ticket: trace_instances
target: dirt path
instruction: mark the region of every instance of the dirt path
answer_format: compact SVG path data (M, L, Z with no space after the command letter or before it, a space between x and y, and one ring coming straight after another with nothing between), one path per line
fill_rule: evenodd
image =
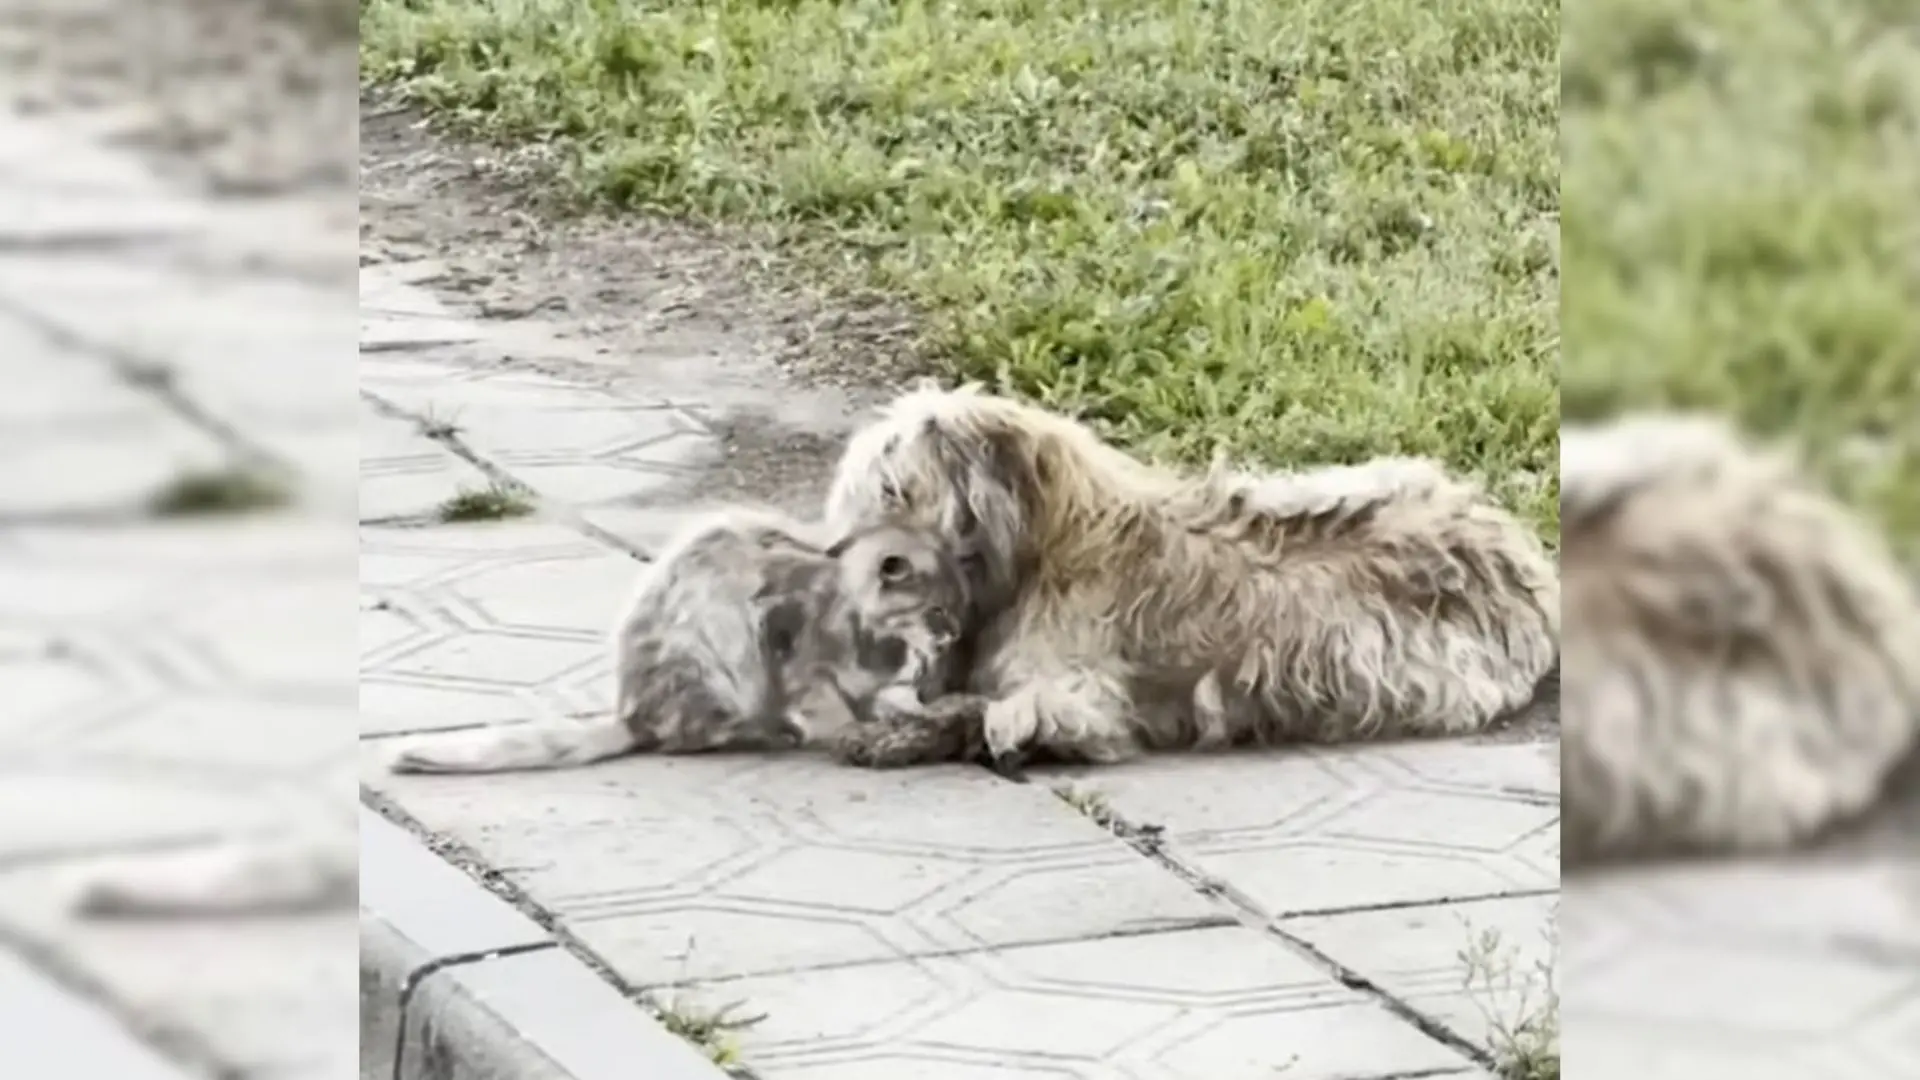
M833 306L781 278L750 240L636 217L613 220L557 214L542 206L536 166L433 135L412 110L370 101L364 105L361 133L362 263L383 265L467 317L486 319L493 341L525 342L525 349L470 350L460 360L476 369L524 371L607 388L644 387L643 395L691 401L721 437L722 452L700 483L702 499L752 499L801 509L817 499L829 461L860 410L917 371L911 331L902 314L879 303ZM378 300L363 296L369 315L380 315Z

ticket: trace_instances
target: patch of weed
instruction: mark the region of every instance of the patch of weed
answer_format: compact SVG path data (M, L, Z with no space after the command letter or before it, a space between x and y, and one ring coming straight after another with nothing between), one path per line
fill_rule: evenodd
M1069 783L1062 783L1053 788L1055 795L1077 812L1105 828L1111 828L1117 819L1106 796L1096 789Z
M149 513L158 517L179 517L241 514L283 506L291 500L291 489L284 479L262 468L236 465L217 469L187 472L169 482L151 496L148 502Z
M739 1075L745 1071L735 1034L764 1021L765 1014L741 1016L745 1003L737 1001L715 1008L695 1002L692 990L682 988L642 995L641 1001L669 1032L701 1049L712 1062L731 1075ZM695 949L695 940L690 937L681 958L681 969L676 983L684 983Z
M454 417L430 408L419 418L418 425L421 434L431 439L448 439L458 435L463 430Z
M499 483L477 489L463 489L447 499L438 507L437 516L441 522L453 523L508 519L525 516L534 512L536 505L529 493L517 487Z
M1488 1025L1488 1048L1501 1080L1560 1080L1559 1000L1555 959L1555 936L1551 928L1542 932L1547 946L1543 955L1528 965L1516 948L1506 945L1498 931L1484 930L1474 934L1458 956L1465 969L1464 983Z
M739 1047L734 1033L751 1027L765 1020L764 1014L745 1016L738 1015L745 1003L735 1002L716 1008L708 1008L692 1003L685 994L675 994L665 1003L656 1003L657 1013L663 1027L673 1034L697 1046L717 1065L732 1069L741 1064Z

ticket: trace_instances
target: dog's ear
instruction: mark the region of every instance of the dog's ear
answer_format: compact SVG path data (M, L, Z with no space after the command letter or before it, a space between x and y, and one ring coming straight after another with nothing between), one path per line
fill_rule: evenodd
M798 599L786 598L762 607L761 622L766 647L776 656L785 657L791 655L806 627L808 615L804 605Z
M983 597L1002 597L1014 590L1015 569L1039 478L1035 473L1035 466L1016 432L989 429L958 434L941 431L936 443L944 471L955 493L950 524L951 541Z

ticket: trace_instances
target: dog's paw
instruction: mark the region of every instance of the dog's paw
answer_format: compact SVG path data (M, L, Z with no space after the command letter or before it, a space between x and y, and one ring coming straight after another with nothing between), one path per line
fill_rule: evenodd
M1017 751L1011 754L999 755L985 755L984 764L989 770L1002 778L1018 782L1026 782L1025 770L1029 762L1029 755L1024 751Z
M1032 702L1024 696L995 701L985 707L983 730L986 754L994 763L1023 761L1039 733L1039 716Z

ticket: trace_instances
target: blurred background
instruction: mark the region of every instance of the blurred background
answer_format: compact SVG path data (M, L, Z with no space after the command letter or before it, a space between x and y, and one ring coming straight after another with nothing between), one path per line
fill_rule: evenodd
M0 1075L16 1077L351 1076L357 1042L353 887L355 582L355 12L345 0L0 0L0 450L9 464L0 486L0 795Z
M1641 408L1697 409L1735 418L1745 430L1804 448L1821 480L1911 560L1920 554L1920 6L1908 0L1842 0L1818 5L1769 0L1569 0L1562 11L1562 413L1569 423ZM1901 776L1866 823L1796 855L1568 876L1560 921L1564 1049L1577 1077L1895 1077L1920 1070L1920 785Z

